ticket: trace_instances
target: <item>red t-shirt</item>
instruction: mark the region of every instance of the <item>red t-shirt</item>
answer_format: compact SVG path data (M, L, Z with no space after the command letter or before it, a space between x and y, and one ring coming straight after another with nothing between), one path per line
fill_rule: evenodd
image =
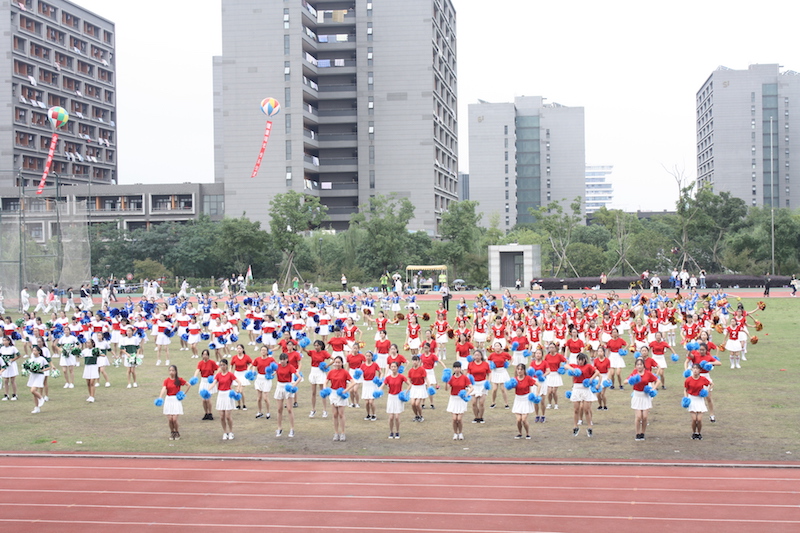
M696 380L692 375L685 379L684 386L688 394L695 396L698 396L701 390L712 383L704 376L700 375Z
M230 391L232 383L236 380L236 376L231 372L228 372L224 375L220 373L216 374L214 379L217 381L218 385L217 387L219 392Z
M467 369L469 374L472 375L475 381L484 381L487 375L490 371L490 367L487 361L483 361L480 363L470 362Z
M390 375L385 378L384 382L388 387L388 392L390 395L394 395L398 394L402 391L403 383L407 382L407 377L399 373L397 376Z
M175 380L171 379L172 378L168 378L163 381L163 386L166 387L167 396L174 396L180 391L182 386L186 385L187 382L182 378L179 378L179 385L175 385Z
M298 344L294 340L290 339L281 339L278 343L283 353L289 353L290 350L296 350Z
M648 371L652 371L652 369L656 369L658 368L658 364L652 357L648 357L644 359L644 361L645 369Z
M462 358L467 358L470 353L474 348L474 346L471 342L467 341L465 344L456 343L455 349L457 354L457 357Z
M698 350L694 350L687 355L687 359L693 364L700 364L704 361L714 364L713 363L715 360L711 354L707 352L705 356L701 357ZM701 374L706 374L709 372L701 367Z
M347 339L343 337L334 337L328 340L328 345L333 352L342 352L344 347L347 343Z
M614 339L610 339L606 344L609 350L616 353L621 349L627 345L626 341L620 337Z
M583 349L584 345L585 345L583 341L579 339L568 339L566 342L566 346L568 350L569 350L571 354L576 354L580 353Z
M602 374L607 374L609 370L610 366L610 359L608 358L600 359L596 357L593 361L593 365L598 372Z
M532 360L530 364L530 368L533 368L535 372L536 371L540 370L545 374L547 373L548 365L546 361L544 359L537 363L536 359Z
M311 350L307 352L311 359L311 367L319 367L320 363L327 360L327 359L331 358L331 354L324 350Z
M423 368L427 370L433 369L435 365L439 360L438 355L431 353L429 354L422 354L420 357Z
M544 361L552 372L557 371L559 367L562 362L567 362L567 359L563 355L559 353L553 354L548 353L544 358Z
M252 363L256 368L258 373L264 375L266 372L266 368L276 361L270 355L265 358L261 357L257 357Z
M664 355L667 348L669 348L669 344L663 341L657 342L659 341L654 341L649 344L652 354L662 356Z
M390 356L387 359L387 367L391 365L392 363L396 363L399 365L407 363L407 360L402 354L398 354L394 357Z
M352 378L347 370L341 369L334 369L329 371L326 378L330 381L330 385L332 389L336 390L339 388L345 388L347 384Z
M293 366L295 369L295 371L300 368L300 361L302 356L299 352L295 351L287 352L289 366Z
M352 354L347 356L347 363L349 369L354 370L361 368L365 360L365 356L361 353Z
M494 363L496 368L503 368L505 361L510 361L511 357L508 352L502 351L500 352L491 352L488 356L488 360Z
M427 373L424 367L421 366L416 368L412 368L408 370L408 377L412 385L425 385Z
M252 363L252 359L246 353L241 357L235 356L231 358L231 364L234 370L239 372L247 370Z
M363 373L363 379L366 381L371 381L376 375L380 369L379 365L374 361L369 365L363 363L360 367Z
M388 354L392 342L387 339L385 340L380 340L375 343L376 352L380 354Z
M292 376L296 371L296 367L289 363L285 365L279 365L276 371L276 375L278 383L290 383L292 380Z
M218 370L218 366L217 362L211 359L206 360L200 360L197 365L197 369L200 371L200 375L205 378L214 374Z
M536 380L530 376L526 375L523 379L517 378L517 385L515 389L515 395L526 395L530 392L530 388L536 385Z
M594 375L596 370L594 366L590 364L588 364L581 366L574 366L581 371L581 376L573 376L573 383L582 383L584 379L590 379Z
M633 389L637 391L643 391L646 385L656 382L658 378L651 372L646 370L642 376L641 374L641 380L635 385L633 385ZM635 371L629 376L629 378L639 373Z
M523 351L527 349L529 344L527 337L513 337L510 342L512 343L517 342L518 346L516 351Z
M471 386L471 382L466 374L462 374L459 376L452 376L448 383L450 388L450 394L453 396L457 396L461 391L466 389Z

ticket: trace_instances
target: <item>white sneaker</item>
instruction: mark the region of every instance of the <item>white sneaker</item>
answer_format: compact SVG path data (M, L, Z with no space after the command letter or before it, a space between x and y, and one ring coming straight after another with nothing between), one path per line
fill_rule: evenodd
M340 438L339 434L334 434L333 439L334 442L338 442L340 439Z
M732 366L729 368L734 369L736 368L735 363L732 362L731 365Z
M43 398L45 402L48 402L49 401L49 397L48 396L44 396L44 398Z
M70 389L74 389L74 383L70 383L69 386Z
M228 440L228 434L226 433L224 433L222 439L223 440Z
M276 431L276 437L280 437L282 435L282 431L283 430L279 429L277 430Z
M557 404L555 404L554 409L557 410L559 409L559 405Z
M463 433L459 433L458 436L458 440L464 440L464 436Z
M156 366L160 366L161 364L161 360L157 360L156 365Z
M457 433L454 433L452 441L453 440L458 440L459 436Z
M64 387L62 388L66 389L70 388L70 384L69 383L65 383Z
M546 409L550 409L552 408L551 404L547 404Z
M328 415L327 411L323 411L322 418L327 418L328 416Z
M346 435L341 433L339 441L340 440L342 442L346 441Z
M39 398L37 407L42 407L44 405L45 401L44 397L40 399Z
M736 368L739 369L741 369L741 367L739 363L737 361L736 366Z
M128 389L132 388L132 384L129 383L126 388Z
M31 414L36 414L41 412L40 409L40 407L37 407L32 410Z
M309 418L314 418L316 413L316 411L311 411L309 415Z
M165 362L165 366L169 366L170 364L170 360L167 359Z
M111 383L109 382L105 382L105 387L111 387Z
M134 388L138 388L138 383L134 382L133 386Z
M86 401L90 403L94 403L95 400L94 397L88 397Z
M231 431L231 433L228 433L228 439L230 440L234 440L234 435Z
M747 361L747 359L744 353L744 351L741 356L741 361Z
M289 438L293 438L295 435L293 428L292 431L291 429L288 435Z

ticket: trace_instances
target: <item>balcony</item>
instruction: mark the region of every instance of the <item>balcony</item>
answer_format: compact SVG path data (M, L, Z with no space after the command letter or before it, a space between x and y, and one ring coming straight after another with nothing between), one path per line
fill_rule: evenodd
M325 148L353 148L357 146L358 137L357 133L335 133L331 134L321 134L317 136L319 142L319 146Z
M352 108L322 109L318 112L320 118L319 122L327 124L338 124L355 122L357 115L357 109L353 106Z
M353 83L351 84L341 84L329 85L325 84L318 87L317 99L333 99L354 98L356 97L357 85Z

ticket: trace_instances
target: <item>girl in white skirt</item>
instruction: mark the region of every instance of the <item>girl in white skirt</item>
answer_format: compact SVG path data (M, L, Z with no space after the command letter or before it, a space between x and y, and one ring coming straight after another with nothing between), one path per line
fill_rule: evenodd
M372 421L376 421L375 400L373 394L377 389L373 381L375 377L381 377L381 369L377 362L374 361L374 355L372 351L365 351L365 362L361 368L363 373L362 377L363 381L361 393L361 399L365 402L366 415L364 420Z
M223 358L219 363L219 372L215 374L213 380L218 392L216 406L217 411L218 409L223 431L223 440L233 440L234 436L232 429L232 421L231 412L235 407L236 402L230 395L232 388L235 383L235 393L241 393L241 383L234 373L228 371L228 360Z
M633 386L634 391L631 400L631 407L635 412L635 427L636 433L635 440L640 441L645 440L645 433L647 426L647 419L649 411L652 407L652 397L643 389L650 384L654 383L653 388L657 389L660 383L657 377L651 372L646 369L642 357L635 360L635 371L628 377L629 383L631 379L638 375L639 379Z
M34 408L31 414L36 414L40 412L40 408L44 405L45 401L42 391L44 386L46 377L50 367L49 363L43 354L41 346L34 346L32 350L32 355L29 364L33 364L38 365L40 371L34 372L32 369L29 373L29 378L27 384L33 396Z
M320 365L329 365L331 358L331 354L326 349L325 342L321 340L316 340L313 344L313 349L302 348L305 353L310 357L311 365L308 380L311 386L311 410L308 418L314 418L316 414L317 397L319 396L319 392L323 389L327 380L326 374L323 370ZM328 402L327 398L321 396L323 411L322 418L327 418Z
M58 344L61 348L60 364L62 368L62 374L65 379L65 383L64 388L74 388L74 369L77 363L76 357L72 354L72 350L76 347L77 339L67 328L64 334L58 341Z
M400 435L399 431L400 425L400 415L404 410L404 403L399 399L399 395L403 390L404 384L408 383L408 379L403 375L398 372L399 364L393 361L389 366L390 375L385 377L383 381L383 386L387 387L388 391L386 409L388 415L390 432L389 439L399 439Z
M180 436L178 422L178 416L183 414L182 400L183 395L179 398L177 393L182 392L183 387L187 387L183 394L191 387L184 379L179 377L177 368L174 364L169 367L169 377L164 380L159 397L164 401L163 408L163 413L167 418L171 434L169 440L179 440Z
M236 348L236 352L230 360L230 365L234 373L242 387L250 386L250 383L246 376L247 372L253 362L249 355L245 353L245 347L241 344L237 344ZM241 409L243 412L247 410L244 392L241 392L241 399L237 401L236 410Z
M685 391L685 398L689 398L688 412L689 410L692 420L692 440L702 440L702 423L703 413L707 412L706 402L704 397L700 396L701 391L705 390L707 395L709 391L713 388L713 384L705 376L701 375L701 368L699 364L693 364L691 368L692 375L685 379L684 385Z
M473 390L473 387L469 378L466 374L462 373L461 363L457 361L453 363L453 371L450 380L446 383L446 387L450 392L449 402L446 411L452 414L452 424L454 433L453 440L464 440L463 429L463 414L466 412L468 404L464 397L462 397L462 391L468 399Z
M411 387L409 392L412 410L414 414L413 422L423 422L424 418L422 412L422 401L428 398L427 388L429 385L426 369L421 364L421 359L419 355L413 355L411 367L407 372L409 381L411 382Z
M618 332L615 327L611 332L611 338L605 343L608 350L608 356L610 360L610 373L612 384L610 388L615 389L613 384L616 377L620 390L625 390L622 381L622 369L626 367L625 361L619 353L619 351L627 346L627 342L619 336Z
M94 403L97 384L99 377L98 361L100 354L96 348L93 340L89 339L85 345L87 347L82 350L81 357L84 362L83 378L86 380L88 393L88 397L86 401L90 403Z
M171 343L171 339L165 333L165 331L172 328L172 324L162 316L157 323L157 334L155 343L156 347L157 361L156 365L160 365L162 353L165 354L166 365L169 365L169 346Z
M489 363L484 360L482 350L478 349L474 349L472 353L472 361L468 363L467 370L469 374L474 379L473 392L473 403L472 403L474 418L472 423L484 423L485 402L487 395L486 383L487 377L491 371Z
M511 360L511 356L504 350L499 342L493 344L493 351L489 354L488 359L490 366L495 365L491 371L490 380L492 387L492 403L489 408L494 408L496 405L496 398L498 389L501 391L506 410L509 408L507 393L503 384L510 379L508 372L505 367L506 363Z
M270 412L269 393L272 389L273 379L267 379L267 372L271 376L275 374L270 370L273 364L278 364L270 354L266 346L262 346L260 350L260 355L253 360L252 369L256 371L257 375L254 385L257 397L257 405L258 411L255 418L263 418L268 419L271 417ZM266 403L266 410L262 410L262 403Z
M599 379L600 374L594 366L589 363L588 358L585 353L579 353L576 357L576 365L566 365L569 370L577 370L581 372L578 376L573 375L573 385L570 398L574 407L574 423L573 436L577 436L580 430L579 425L583 423L586 425L587 436L592 437L593 435L591 403L597 400L596 394L592 392L591 387L585 387L583 383L587 379L592 380Z
M289 363L289 358L286 353L282 353L279 357L279 365L275 373L277 380L275 392L273 397L277 400L277 411L278 415L277 420L278 427L276 431L276 437L282 436L282 430L284 403L289 417L290 427L289 438L294 437L294 425L293 402L296 394L286 390L287 386L293 386L303 380L297 369L297 368Z
M534 411L534 402L528 399L528 394L536 392L536 380L526 374L526 365L522 363L515 366L515 378L516 382L515 391L515 398L512 410L516 418L517 434L514 439L522 439L523 428L525 432L525 439L531 440L528 415Z
M202 403L204 410L204 417L200 420L213 420L212 405L210 393L212 387L207 378L213 377L218 369L218 363L214 360L210 359L210 350L204 349L201 354L201 359L197 364L196 370L194 376L200 379L199 386L202 399ZM208 398L202 396L202 391L209 391Z
M111 387L110 379L104 367L110 366L110 362L107 356L107 352L110 348L110 344L108 340L106 340L104 336L106 332L99 332L92 335L98 339L95 342L95 347L100 351L100 355L98 358L98 371L100 375L102 375L105 381L105 387ZM99 376L98 381L99 383Z
M16 377L19 373L16 361L22 356L13 344L10 337L5 336L0 347L0 357L2 357L2 361L0 365L4 369L0 373L5 391L2 401L17 401L17 396ZM11 396L8 395L11 391Z
M562 364L565 365L567 361L563 354L559 353L555 344L552 343L548 345L548 352L544 359L549 371L546 375L545 385L547 386L547 409L558 409L558 388L563 385L563 380L559 371Z
M327 375L327 384L334 392L330 395L333 414L333 420L335 433L333 439L335 441L346 441L345 428L346 421L345 414L346 409L350 403L349 394L357 385L356 381L344 367L344 362L342 356L338 356L333 359L332 368ZM342 388L342 396L337 392Z

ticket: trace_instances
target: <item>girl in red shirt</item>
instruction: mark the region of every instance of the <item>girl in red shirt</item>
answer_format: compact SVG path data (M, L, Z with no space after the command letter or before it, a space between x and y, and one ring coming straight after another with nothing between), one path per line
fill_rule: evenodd
M375 343L375 362L377 363L381 370L385 370L388 366L387 360L391 344L391 343L387 338L386 330L378 330L378 339Z
M622 382L622 373L621 369L626 367L625 361L619 353L620 350L627 346L627 342L619 336L618 330L614 327L611 331L611 338L605 343L609 351L608 355L610 360L610 372L612 384L610 389L614 389L614 381L616 376L620 390L624 390Z
M585 345L583 341L579 337L579 332L577 328L573 328L570 332L570 338L565 342L569 364L577 364L577 355L582 352Z
M490 379L492 386L492 403L489 408L494 408L496 405L496 399L498 388L501 391L505 405L505 409L509 409L508 400L506 390L502 385L510 379L508 372L505 367L506 363L511 360L511 356L504 350L499 342L493 343L493 350L488 357L489 362L494 364L494 368L491 372Z
M470 342L465 334L462 333L458 335L455 347L456 355L456 360L462 363L462 368L468 364L467 358L470 353L474 348L474 345Z
M179 440L180 436L178 422L178 416L183 414L182 402L176 397L185 385L187 392L190 387L186 381L178 376L178 370L176 365L170 365L169 370L169 377L164 380L159 396L164 401L163 408L163 412L167 417L171 433L170 440Z
M593 365L589 363L586 354L580 352L576 357L576 365L565 365L568 370L576 370L581 371L579 375L573 377L573 386L570 399L574 407L574 423L573 436L579 435L579 426L582 422L586 424L587 428L587 436L592 438L592 416L591 403L597 399L595 393L591 392L591 387L585 387L583 383L587 379L591 380L598 379L600 374Z
M696 364L700 365L704 362L709 363L713 366L717 366L722 365L720 361L710 353L708 344L701 342L698 349L687 353L685 364L685 369L689 369ZM709 389L707 397L705 398L710 418L710 422L716 422L713 399L712 401L711 389ZM708 370L701 367L701 375L706 378L709 382L714 383Z
M374 355L372 351L365 351L365 363L361 366L363 383L362 386L361 399L365 401L366 415L364 420L372 421L376 420L375 401L373 394L377 389L373 381L376 376L381 378L381 369L377 362L374 361Z
M234 408L236 403L234 399L230 397L230 392L234 383L236 393L241 393L242 385L234 373L228 371L228 361L224 357L219 363L219 372L214 376L214 380L218 393L217 397L216 408L219 412L221 422L223 429L223 440L233 440L232 423L231 412Z
M421 327L417 321L416 315L409 315L407 327L407 340L406 342L412 355L417 354L421 344L420 335Z
M513 350L511 364L517 366L515 365L521 364L526 365L527 363L523 352L528 349L530 343L527 337L524 333L524 328L520 325L515 331L515 336L510 339L510 342L512 346L516 343L516 350Z
M635 412L635 425L636 435L635 440L640 441L645 440L645 433L647 426L647 418L649 411L652 407L652 397L643 389L650 384L654 383L653 387L657 389L660 383L658 377L645 368L645 363L642 358L637 358L635 364L635 369L628 379L629 380L635 376L639 376L639 381L632 386L634 390L631 400L631 407Z
M468 376L462 373L462 368L460 362L453 362L453 372L451 378L446 384L446 389L450 389L450 396L447 409L452 415L452 424L454 432L453 440L464 440L463 429L463 415L467 408L467 403L459 394L465 390L468 397L473 391L473 387Z
M518 364L515 368L515 378L516 382L515 393L515 398L512 411L515 414L518 433L514 439L521 439L523 427L525 431L525 438L531 440L528 415L533 412L535 404L528 399L528 394L536 392L536 379L526 374L526 368L525 364Z
M358 348L352 353L348 354L346 358L347 368L355 384L351 398L351 402L349 406L355 408L360 408L358 401L359 399L361 386L363 382L363 376L357 380L355 377L355 372L362 369L362 366L365 361L365 357Z
M338 356L333 359L332 368L327 375L327 384L334 391L331 395L331 402L333 414L333 420L335 433L333 439L335 441L346 441L345 428L345 410L350 402L349 397L344 398L339 395L339 389L343 389L343 395L348 394L356 387L356 382L344 367L344 362L342 356Z
M204 349L201 353L201 361L198 362L194 376L200 379L199 385L200 391L211 389L211 384L209 384L207 378L214 375L218 369L218 365L216 361L210 359L210 350ZM201 420L213 420L211 398L202 400L205 415Z
M489 363L484 360L482 350L476 349L472 352L473 361L468 364L467 371L472 376L475 381L473 388L473 413L475 417L472 423L484 423L484 419L485 401L487 393L485 386L486 380L491 371Z
M400 365L405 365L408 361L403 355L398 353L399 351L397 344L391 344L388 357L387 355L387 364L390 365L394 363L398 364L398 369Z
M426 369L421 365L421 357L418 355L413 355L411 367L408 371L408 378L411 384L410 393L411 405L414 416L413 422L420 422L424 421L422 410L422 404L423 400L428 398L427 388L429 385Z
M282 428L284 405L285 401L290 424L290 431L288 435L290 438L294 437L294 426L293 401L295 394L286 390L287 385L293 386L303 380L297 368L290 363L288 354L282 353L279 358L279 366L275 373L277 380L276 390L273 397L277 400L277 409L278 415L277 419L278 427L276 431L276 437L282 436Z
M327 380L325 373L320 367L321 363L327 365L331 358L331 354L325 350L325 343L321 340L316 340L313 344L314 349L310 350L303 348L304 352L311 358L311 369L309 373L309 382L311 386L311 410L308 418L315 418L318 392L322 390ZM327 398L322 398L323 411L322 418L327 418L328 401Z
M701 367L699 363L694 363L691 368L692 374L684 381L685 395L690 400L688 410L692 418L692 440L702 440L702 417L704 412L707 412L705 398L700 396L701 390L711 391L713 384L705 377L701 373Z
M602 383L608 379L608 374L610 367L610 361L606 356L606 352L605 348L598 348L594 353L593 365L599 374L598 378L601 384L599 393L597 393L598 405L597 410L608 410L606 392L606 387L602 386Z
M562 364L566 364L567 360L558 350L556 345L552 343L548 345L548 352L544 359L549 371L546 376L545 384L547 387L547 409L558 409L558 388L563 385L563 380L558 371ZM543 416L542 422L545 421Z
M268 368L273 364L277 364L273 357L269 355L269 351L266 346L262 346L260 350L260 355L253 360L251 368L256 371L257 375L254 385L257 395L257 402L258 412L255 418L263 418L270 419L271 415L270 412L269 393L272 388L273 380L266 378ZM262 410L262 402L266 403L266 411Z
M246 379L245 375L252 364L252 358L245 353L245 347L241 344L236 345L236 354L231 359L230 364L233 368L234 373L242 387L249 386L250 382ZM245 395L242 390L241 399L237 402L236 409L247 410L245 402Z
M388 391L386 410L389 419L390 439L399 439L400 415L404 409L404 403L400 401L399 396L403 389L405 383L408 383L406 376L398 373L398 362L391 362L389 366L390 375L385 377L382 386L387 387Z
M435 374L435 367L438 363L444 370L445 366L428 343L423 343L420 359L422 366L425 370L427 375L427 380L428 386L432 386L438 389L439 387ZM430 402L431 409L435 409L433 396L427 397L427 394L426 397ZM423 410L425 407L425 400L423 400L422 404Z
M550 371L548 366L544 359L544 353L542 349L538 348L534 351L530 367L535 371L541 371L544 378L541 382L537 376L536 383L536 393L545 399L547 395L546 379ZM535 419L535 423L545 422L546 418L546 403L543 401L534 405Z

